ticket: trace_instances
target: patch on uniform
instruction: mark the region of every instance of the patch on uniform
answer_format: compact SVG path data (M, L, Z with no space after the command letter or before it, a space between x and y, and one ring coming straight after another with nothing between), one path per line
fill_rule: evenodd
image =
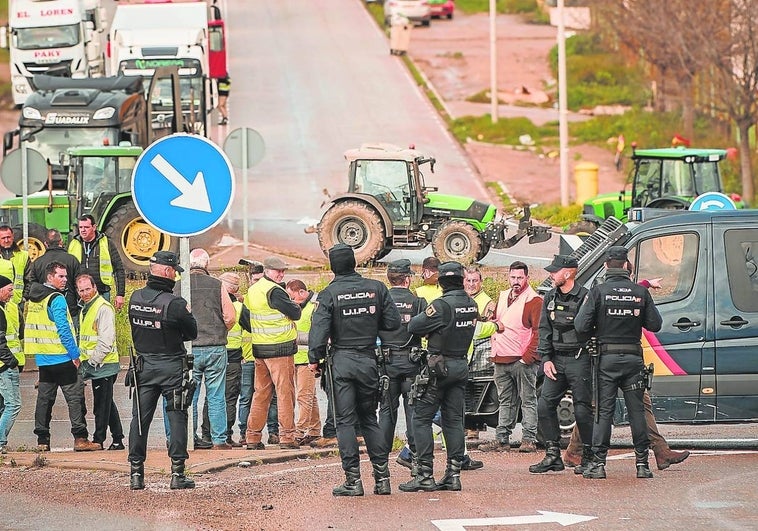
M430 305L426 308L425 313L428 317L432 317L436 315L437 312L434 306L432 305Z

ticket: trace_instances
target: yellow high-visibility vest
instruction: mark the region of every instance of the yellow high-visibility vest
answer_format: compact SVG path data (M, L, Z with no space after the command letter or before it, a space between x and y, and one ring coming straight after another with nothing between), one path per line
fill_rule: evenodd
M245 297L244 303L250 312L251 340L252 344L273 345L293 341L297 338L297 332L294 322L279 311L270 307L268 303L267 295L271 289L284 289L277 284L267 278L263 277L250 287Z
M114 284L113 270L107 237L103 236L98 240L99 254L99 273L102 283L112 288ZM68 253L76 257L81 263L83 260L83 247L82 243L79 239L75 238L70 243L68 249Z
M101 306L107 305L114 309L102 296L98 295L86 309L82 314L82 318L80 324L79 338L80 356L80 360L88 360L94 352L97 345L98 336L98 332L95 321L98 312ZM103 363L119 363L119 358L114 341L112 349L104 358Z
M4 306L0 305L5 315L7 324L6 333L6 338L8 347L11 352L16 358L20 366L25 366L25 356L19 336L19 326L20 322L18 306L11 300ZM0 360L0 368L4 365Z
M52 297L63 296L60 292L50 294L39 302L27 301L26 306L27 310L24 339L24 351L36 354L51 355L58 355L67 358L67 351L61 340L54 322L48 316L47 308ZM67 310L67 317L72 336L76 337L72 320Z

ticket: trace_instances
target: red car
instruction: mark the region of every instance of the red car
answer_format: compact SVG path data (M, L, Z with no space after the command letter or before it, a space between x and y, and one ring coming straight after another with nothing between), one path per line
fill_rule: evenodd
M431 14L433 18L440 18L445 17L448 19L452 19L453 17L455 6L454 0L428 0L428 3L431 9Z

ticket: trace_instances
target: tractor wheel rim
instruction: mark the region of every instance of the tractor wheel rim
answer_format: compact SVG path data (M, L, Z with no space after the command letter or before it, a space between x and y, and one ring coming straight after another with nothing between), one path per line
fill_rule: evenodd
M366 240L367 233L362 223L355 220L347 220L338 226L337 235L337 240L340 242L355 248L356 247L360 247Z
M456 233L449 236L446 242L446 248L450 255L463 255L469 250L470 246L468 238L464 235L460 233Z
M159 231L149 225L143 219L134 219L125 228L122 237L123 246L126 254L133 263L140 265L147 265L151 256L156 252L161 250L165 250L169 248L170 238L166 237Z

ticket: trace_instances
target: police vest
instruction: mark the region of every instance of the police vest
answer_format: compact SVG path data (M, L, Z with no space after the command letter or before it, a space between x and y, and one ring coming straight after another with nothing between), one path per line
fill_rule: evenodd
M5 315L7 325L6 330L6 338L8 347L11 352L16 358L20 366L25 366L25 357L21 341L19 337L19 328L20 322L18 306L12 300L3 305L0 306ZM4 365L0 360L0 368Z
M432 285L422 285L416 288L415 292L417 296L426 300L427 304L431 304L431 302L438 298L442 296L443 292L441 287L437 283Z
M645 314L645 305L647 289L627 279L621 280L614 279L594 288L599 291L600 308L597 314L597 338L600 344L614 344L639 345Z
M80 324L79 339L79 343L81 354L80 358L83 360L88 360L94 352L98 338L98 331L96 327L96 320L97 314L101 306L105 305L110 306L113 312L113 308L107 300L98 294L93 301L83 310ZM119 359L115 343L115 341L112 350L104 358L103 363L118 363Z
M232 302L235 310L235 322L232 328L228 332L226 345L228 350L240 349L242 346L242 333L243 329L239 323L242 307L242 303L236 300Z
M38 302L28 301L26 305L27 311L24 339L24 350L35 354L50 355L59 355L68 359L67 351L61 340L55 322L48 315L48 307L54 297L64 297L60 292L54 292ZM72 320L69 312L67 310L67 318L71 331L72 336L76 337Z
M314 293L312 297L302 309L301 318L295 322L296 328L298 333L308 334L311 328L312 316L317 306L316 302L318 295ZM294 364L309 364L308 353L308 344L303 345L298 344L298 351L294 358Z
M176 327L168 327L167 316L169 306L177 297L168 292L158 291L151 288L143 288L133 292L129 302L129 308L128 312L134 346L137 351L141 353L179 354L185 353L182 334Z
M422 300L418 297L412 294L408 289L397 287L393 287L389 291L391 297L400 315L401 321L401 325L398 329L390 331L379 331L379 335L383 346L392 349L399 349L408 350L414 346L420 346L421 342L419 337L412 334L407 330L408 324L411 318L422 312Z
M548 317L552 325L552 341L553 349L558 352L573 352L579 349L587 338L581 338L574 328L575 318L589 290L581 286L577 295L564 295L557 287L548 293L544 300Z
M284 290L280 286L267 278L263 277L250 287L245 297L244 302L250 312L251 339L252 345L275 345L295 341L297 337L297 331L294 322L279 311L270 307L268 303L267 294L274 289Z
M344 282L334 282L328 286L333 302L332 327L334 331L332 338L335 347L340 348L374 351L384 302L382 295L386 289L379 281L358 277L348 279ZM325 295L322 291L322 300Z
M113 268L109 251L108 240L104 235L101 235L98 240L99 275L102 283L112 288L114 284L113 272ZM74 256L82 263L83 261L83 244L78 236L71 241L68 248L68 252Z
M445 293L435 305L437 309L442 304L446 304L450 310L450 319L447 325L429 334L428 349L430 353L440 353L445 356L465 358L472 341L477 322L478 310L476 302L472 299L462 290L455 290Z

